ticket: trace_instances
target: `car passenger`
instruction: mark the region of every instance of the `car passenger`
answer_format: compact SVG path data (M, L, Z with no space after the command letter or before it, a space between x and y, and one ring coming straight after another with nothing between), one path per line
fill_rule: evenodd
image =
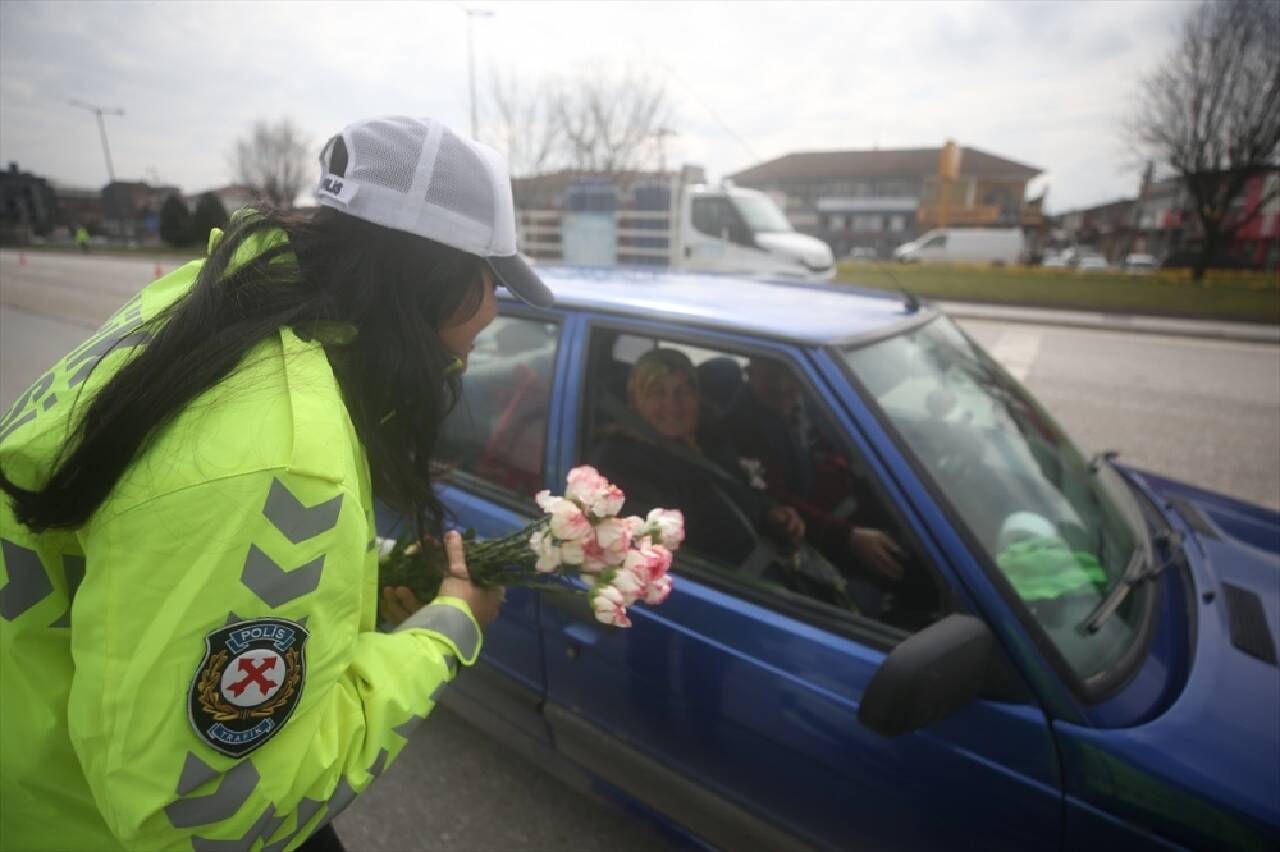
M753 490L733 449L700 430L700 402L696 371L687 356L675 349L653 349L639 358L627 376L627 404L636 421L613 424L604 441L591 452L591 463L627 494L626 513L642 515L655 506L680 509L686 517L686 546L736 565L745 560L754 547L752 531L763 529L793 543L804 539L804 524L795 509L773 502L763 492Z
M810 541L838 562L847 564L850 555L877 577L895 581L903 577L903 550L882 528L885 519L877 517L875 502L862 488L845 458L826 444L810 422L803 402L803 390L791 371L778 360L756 357L748 362L746 392L738 395L724 422L740 455L759 460L768 493L782 503L796 507L808 527Z

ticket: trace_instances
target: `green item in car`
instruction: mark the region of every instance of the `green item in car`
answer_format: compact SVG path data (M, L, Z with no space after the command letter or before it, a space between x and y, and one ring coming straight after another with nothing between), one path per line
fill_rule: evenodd
M1060 537L1041 537L1021 541L1011 545L997 556L997 564L1022 599L1029 602L1052 599L1094 588L1106 588L1107 575L1095 556L1090 553L1070 550Z

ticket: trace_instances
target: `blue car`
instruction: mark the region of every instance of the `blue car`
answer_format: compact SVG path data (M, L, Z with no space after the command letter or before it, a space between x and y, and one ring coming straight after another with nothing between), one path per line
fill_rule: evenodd
M698 505L666 504L685 511L691 534L672 567L676 589L661 607L634 606L630 630L600 625L571 587L549 591L513 590L488 632L481 662L444 692L445 704L545 765L583 778L700 845L728 849L1280 849L1280 681L1275 636L1280 626L1280 514L1124 465L1109 456L1084 458L1029 393L940 311L900 295L853 288L641 271L544 269L558 304L544 311L504 298L499 318L481 335L464 379L465 396L442 432L441 452L452 468L442 493L459 526L498 538L538 518L535 491L562 493L569 468L598 460L602 443L624 433L674 460L658 467L700 486ZM634 364L651 349L677 349L695 369L700 428L711 437L680 450L638 414L627 384ZM750 407L764 374L784 377L791 394L790 421ZM759 522L761 505L792 507L804 522L804 535L788 537ZM745 428L766 435L770 465L743 454ZM881 541L878 561L856 543L856 533ZM696 519L718 533L695 542Z

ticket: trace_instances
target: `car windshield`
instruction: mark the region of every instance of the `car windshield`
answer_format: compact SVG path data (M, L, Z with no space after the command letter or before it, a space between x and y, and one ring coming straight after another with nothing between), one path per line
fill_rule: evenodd
M1086 682L1104 673L1123 656L1137 636L1141 609L1130 594L1095 632L1083 626L1136 559L1145 557L1146 541L1140 509L1118 475L1107 465L1091 465L1022 386L944 316L922 326L874 343L845 348L843 355L854 375L868 389L894 429L985 552L988 563L999 570L1074 671Z
M730 197L735 207L753 233L790 232L794 229L783 213L773 201L765 196L742 193L734 193Z

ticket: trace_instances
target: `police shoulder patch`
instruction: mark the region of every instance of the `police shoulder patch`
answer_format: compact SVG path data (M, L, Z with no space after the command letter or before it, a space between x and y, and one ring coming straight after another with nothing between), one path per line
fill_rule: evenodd
M192 680L188 704L190 721L198 737L220 753L233 757L243 757L261 746L283 727L299 701L305 679L305 645L310 633L298 623L278 618L262 618L241 621L210 632L205 638L205 655Z

